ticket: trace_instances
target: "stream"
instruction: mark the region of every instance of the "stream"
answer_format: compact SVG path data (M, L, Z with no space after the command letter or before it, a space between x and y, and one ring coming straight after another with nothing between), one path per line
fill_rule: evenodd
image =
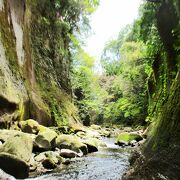
M92 153L80 158L78 158L69 165L64 167L63 169L58 172L44 175L39 177L33 178L35 180L120 180L122 176L127 169L129 165L128 159L131 153L132 149L130 148L122 148L114 144L114 139L110 138L104 138L103 140L107 145L107 147L100 148L98 152Z

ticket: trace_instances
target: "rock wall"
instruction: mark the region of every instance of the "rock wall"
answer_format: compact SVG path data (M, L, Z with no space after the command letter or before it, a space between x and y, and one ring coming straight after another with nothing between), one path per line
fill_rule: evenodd
M66 125L77 122L76 109L72 103L70 78L69 74L70 68L69 37L68 35L70 30L66 28L62 19L56 13L52 1L32 0L0 0L0 82L0 127L7 128L16 121L24 120L30 118L34 118L41 124L48 126L53 124L60 125Z
M162 41L164 46L164 51L157 54L154 60L153 69L153 73L152 78L148 81L149 87L149 117L148 117L151 122L149 129L147 141L141 150L141 154L136 157L136 160L133 160L131 168L125 176L124 179L136 179L140 180L159 179L168 179L177 180L180 176L180 114L180 60L179 41L180 13L180 8L178 0L168 0L166 1L162 1L157 10L157 27Z

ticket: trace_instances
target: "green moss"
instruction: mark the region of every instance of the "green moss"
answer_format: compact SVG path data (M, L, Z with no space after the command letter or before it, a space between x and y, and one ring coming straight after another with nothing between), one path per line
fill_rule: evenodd
M69 29L66 22L62 22L59 18L56 18L56 10L53 5L50 1L46 1L40 0L41 1L34 0L33 3L29 4L31 7L31 22L30 27L32 46L32 55L34 66L36 82L37 84L35 85L36 93L38 97L38 102L44 111L45 109L51 118L54 125L61 126L69 126L71 121L78 118L76 118L76 109L71 101L71 91L69 75L70 56L69 49Z
M25 110L24 102L21 100L19 104L18 115L19 113L19 119L20 121L24 120Z
M15 75L19 76L20 74L20 69L18 63L18 59L16 51L16 47L15 43L16 43L14 34L11 27L10 26L8 22L8 14L7 10L3 10L1 11L0 12L0 37L2 41L3 45L5 49L5 54L11 68L10 68ZM5 9L7 9L6 7Z
M137 140L142 139L141 136L137 135L139 134L135 134L127 133L126 132L124 133L119 134L116 140L117 142L122 141L129 142L133 140L136 140L139 141Z

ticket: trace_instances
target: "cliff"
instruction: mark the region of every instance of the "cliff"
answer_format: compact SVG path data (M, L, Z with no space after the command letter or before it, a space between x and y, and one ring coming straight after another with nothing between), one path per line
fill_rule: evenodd
M0 0L0 83L0 128L7 128L13 124L13 122L32 118L36 120L41 124L46 126L55 125L68 125L78 122L76 114L76 109L72 103L70 77L69 73L71 61L69 50L69 46L70 40L69 35L72 30L64 21L60 14L57 12L53 2L40 0L27 1L21 0Z
M147 140L145 144L141 149L141 155L138 155L136 160L132 162L132 167L127 174L125 179L141 179L145 180L154 179L169 179L176 180L180 175L180 128L180 67L179 44L180 10L179 1L175 0L171 1L169 0L167 1L163 1L157 5L156 16L157 27L161 40L163 44L163 50L155 55L155 58L152 67L153 71L151 76L148 81L149 99L149 113L148 120L151 122L149 128L148 136Z

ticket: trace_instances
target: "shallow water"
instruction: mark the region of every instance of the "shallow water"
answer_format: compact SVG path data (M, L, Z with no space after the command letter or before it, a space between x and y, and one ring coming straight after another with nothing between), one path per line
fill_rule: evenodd
M114 145L114 140L112 139L106 138L108 139L104 139L104 141L107 145L107 147L99 149L99 151L94 153L88 154L87 156L80 158L76 158L76 161L72 162L71 164L67 166L59 172L45 175L33 179L36 180L120 180L125 171L126 171L129 164L128 161L131 151L131 149L124 148L120 148L119 146Z

